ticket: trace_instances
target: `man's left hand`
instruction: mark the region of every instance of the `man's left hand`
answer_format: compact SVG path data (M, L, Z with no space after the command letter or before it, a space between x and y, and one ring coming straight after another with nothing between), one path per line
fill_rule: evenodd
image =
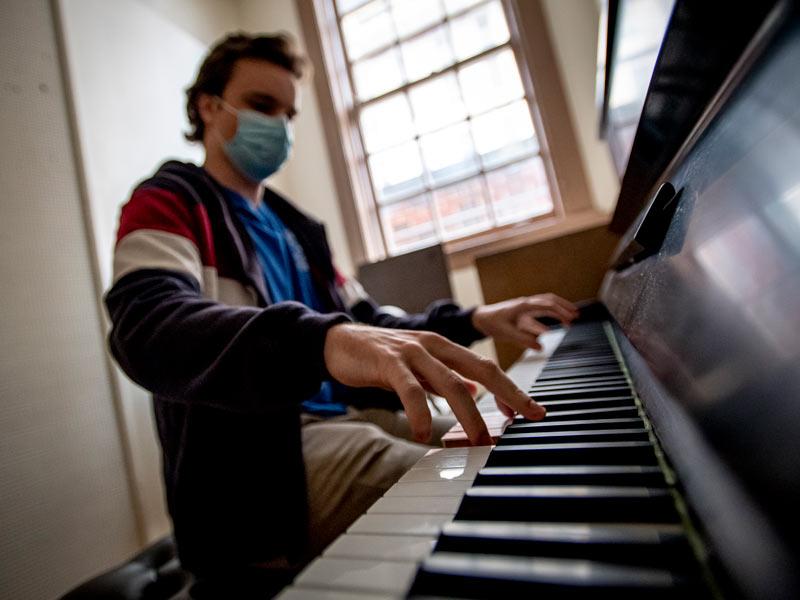
M538 317L550 317L567 324L579 316L578 309L574 304L554 294L545 294L518 298L477 308L472 315L473 326L480 332L497 340L512 342L525 348L542 349L537 337L547 331L548 327L537 320ZM516 412L501 401L497 401L497 406L506 417L513 418Z
M538 295L518 298L477 308L472 315L473 326L480 332L497 340L511 342L524 348L542 349L537 337L547 331L548 327L536 319L540 317L550 317L567 324L578 317L578 308L570 302L554 294L549 293Z

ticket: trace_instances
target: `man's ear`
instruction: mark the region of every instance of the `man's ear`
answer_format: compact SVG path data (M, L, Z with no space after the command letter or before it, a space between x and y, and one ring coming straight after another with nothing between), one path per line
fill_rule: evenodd
M199 115L205 126L208 126L213 120L219 107L219 102L216 97L208 94L203 93L199 95L197 102L197 107Z

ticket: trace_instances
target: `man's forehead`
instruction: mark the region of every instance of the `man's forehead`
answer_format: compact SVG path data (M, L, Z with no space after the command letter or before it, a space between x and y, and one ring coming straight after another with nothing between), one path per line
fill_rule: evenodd
M231 77L226 87L226 92L238 95L250 95L260 94L272 96L278 100L289 105L294 104L296 92L296 79L290 71L265 60L253 59L239 59L235 64Z

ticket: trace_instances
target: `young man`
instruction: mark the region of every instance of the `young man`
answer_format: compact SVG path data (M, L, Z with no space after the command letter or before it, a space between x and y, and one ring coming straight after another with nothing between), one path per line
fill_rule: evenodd
M285 161L291 147L301 63L284 37L253 37L239 34L227 37L212 49L188 93L189 139L203 143L206 155L203 167L172 161L137 187L122 211L115 254L113 286L105 298L113 324L110 349L127 375L153 393L169 508L183 566L201 576L235 573L238 568L298 565L321 550L423 455L435 427L426 403L426 389L445 396L473 443L491 442L463 378L475 379L494 393L502 410L539 420L545 411L512 384L497 366L462 347L487 335L516 342L537 348L537 336L547 329L535 318L545 316L567 322L577 315L574 305L550 294L466 310L444 300L424 314L397 318L381 312L356 283L339 275L333 266L323 227L261 183ZM403 408L405 412L347 409L345 405Z

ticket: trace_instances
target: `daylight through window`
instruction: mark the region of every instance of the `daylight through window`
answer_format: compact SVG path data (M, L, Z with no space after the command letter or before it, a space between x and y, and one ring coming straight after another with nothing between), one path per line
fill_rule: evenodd
M339 29L354 103L353 121L358 128L373 193L368 210L375 211L387 254L396 254L553 213L554 206L538 132L532 117L532 100L525 92L502 1L498 0L340 0L336 2Z

